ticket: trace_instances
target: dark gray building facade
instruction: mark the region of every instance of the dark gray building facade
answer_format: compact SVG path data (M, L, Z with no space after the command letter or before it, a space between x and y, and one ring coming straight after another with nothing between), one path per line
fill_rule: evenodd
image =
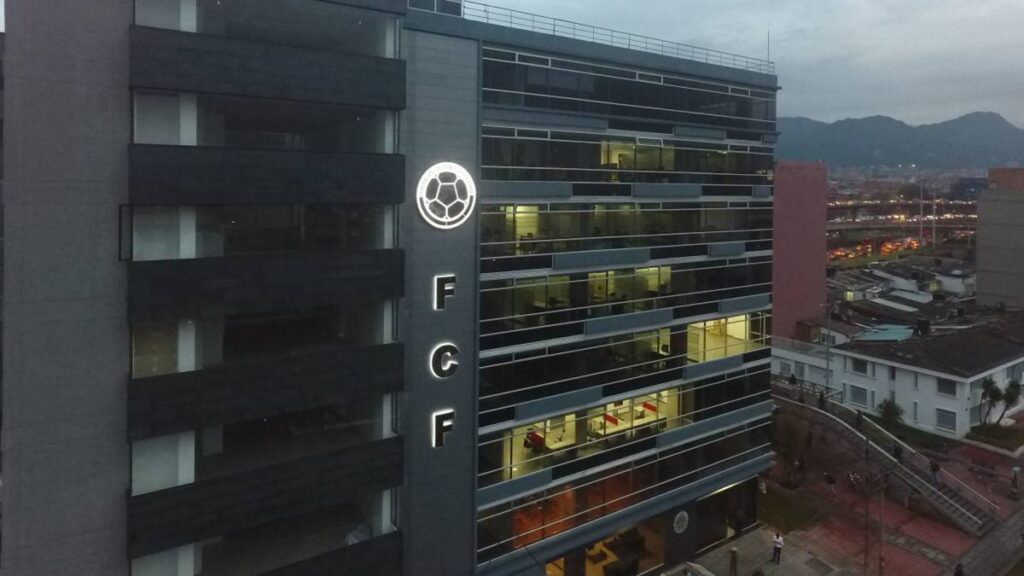
M771 63L514 12L466 0L157 0L35 1L8 3L4 47L4 217L2 574L163 576L653 574L720 544L756 524L756 476L771 466L769 391L773 180L776 78Z

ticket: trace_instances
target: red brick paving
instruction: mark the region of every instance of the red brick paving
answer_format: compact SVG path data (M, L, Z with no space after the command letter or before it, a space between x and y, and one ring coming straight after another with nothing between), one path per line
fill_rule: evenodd
M958 557L963 555L976 543L977 539L930 518L922 516L918 516L899 527L899 531L951 556Z
M852 558L859 556L863 552L864 536L863 527L854 525L846 521L835 518L831 518L817 524L805 531L806 538L836 554Z
M938 576L944 570L941 566L926 559L889 543L884 543L882 553L885 563L884 573L888 575L909 576ZM871 559L877 566L877 554Z

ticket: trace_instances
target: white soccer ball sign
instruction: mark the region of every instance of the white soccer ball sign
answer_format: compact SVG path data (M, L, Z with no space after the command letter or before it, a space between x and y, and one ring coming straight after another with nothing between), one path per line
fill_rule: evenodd
M424 172L418 183L416 193L417 206L421 215L427 223L436 228L446 230L458 227L471 217L476 203L477 191L472 177L466 169L459 165L451 162L442 162L432 166Z

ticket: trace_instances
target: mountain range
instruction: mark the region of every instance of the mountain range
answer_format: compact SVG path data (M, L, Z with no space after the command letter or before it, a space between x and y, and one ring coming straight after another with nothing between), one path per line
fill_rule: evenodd
M994 112L975 112L941 123L913 126L886 116L874 116L858 119L849 119L828 123L800 117L780 118L777 157L782 160L822 160L835 167L893 166L915 164L921 167L944 169L981 169L996 166L1017 166L1024 162L1024 131Z

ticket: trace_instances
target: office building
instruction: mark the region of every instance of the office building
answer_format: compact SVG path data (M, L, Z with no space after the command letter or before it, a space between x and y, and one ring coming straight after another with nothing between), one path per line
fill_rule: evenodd
M1024 218L1024 169L994 168L989 170L989 187L978 194L977 253L977 297L980 304L1024 309L1024 270L1020 267L1024 258L1024 229L1020 226Z
M828 166L822 163L804 162L778 162L775 172L775 203L773 279L773 335L789 338L797 337L798 322L822 318L826 303L827 226Z
M465 2L446 0L99 0L76 3L37 0L7 4L5 62L2 568L5 574L134 576L640 574L687 560L756 524L755 475L771 467L769 376L776 76L769 62Z

